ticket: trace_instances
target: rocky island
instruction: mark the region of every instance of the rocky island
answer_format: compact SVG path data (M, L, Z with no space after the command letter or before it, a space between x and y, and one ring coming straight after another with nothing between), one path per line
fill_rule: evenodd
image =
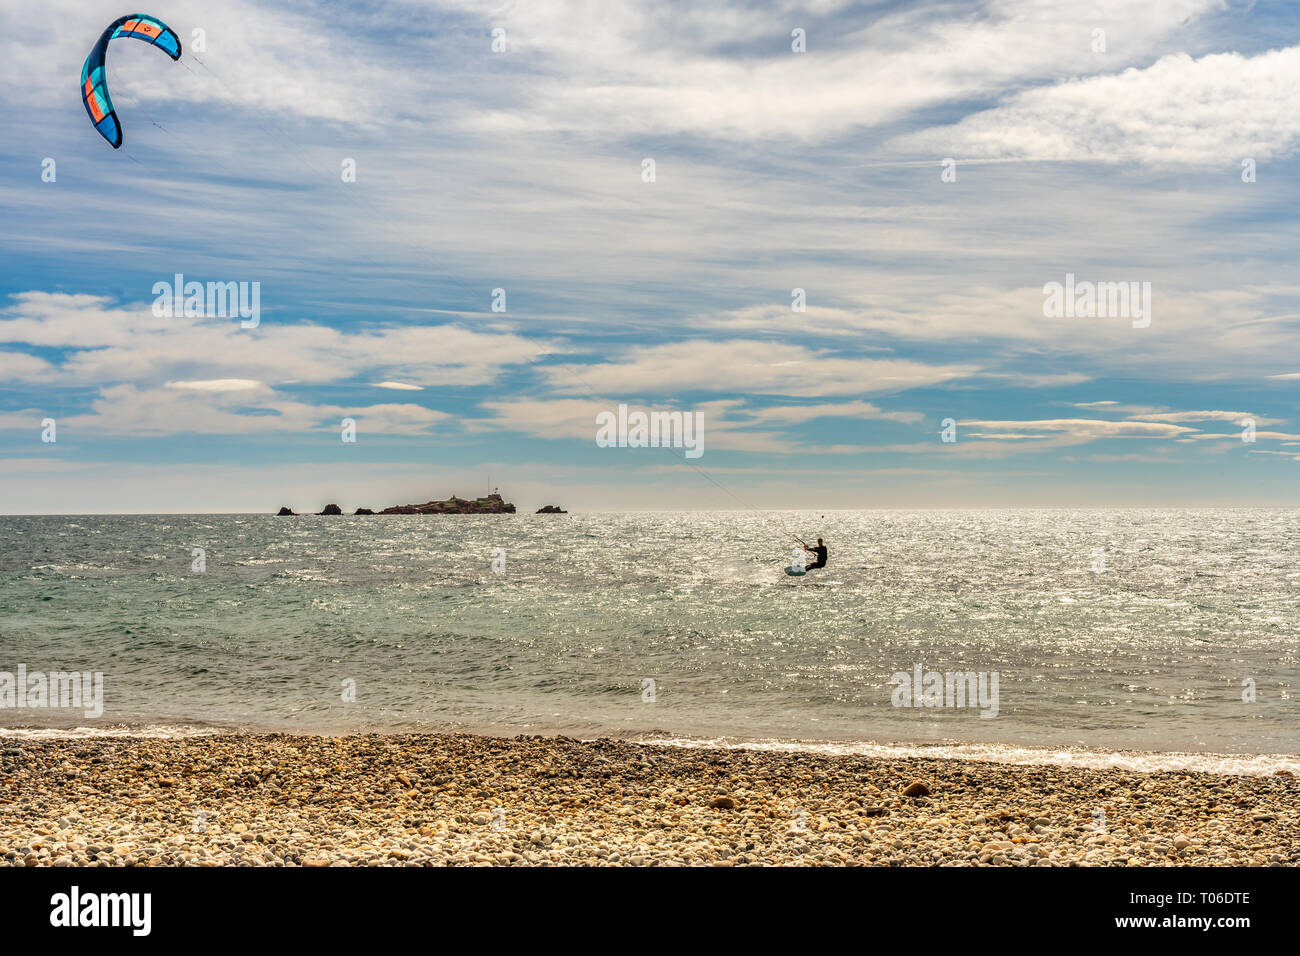
M504 501L500 494L494 493L485 497L472 500L458 498L454 495L444 501L430 501L423 504L399 505L383 509L379 514L480 514L515 513L515 505Z
M431 501L421 504L396 505L377 512L367 508L360 507L355 510L354 515L392 514L447 514L451 515L515 513L516 508L513 503L505 502L500 494L492 493L485 497L469 500L453 496L444 500ZM318 515L342 515L343 511L338 504L330 503ZM276 516L297 515L287 507L281 507Z

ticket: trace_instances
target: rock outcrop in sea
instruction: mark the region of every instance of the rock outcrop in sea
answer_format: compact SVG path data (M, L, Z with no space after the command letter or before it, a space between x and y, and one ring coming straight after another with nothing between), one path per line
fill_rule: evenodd
M548 504L537 510L536 514L567 514L568 512L558 506Z
M354 515L394 514L481 514L516 513L515 504L504 501L500 494L494 493L487 496L471 500L452 496L448 499L416 504L396 505L376 512L368 508L360 507L355 510ZM329 503L317 515L342 515L343 511L338 504ZM287 507L281 507L276 516L295 515L296 513ZM567 513L553 506L546 506L556 513Z
M482 514L515 513L516 509L513 503L505 502L500 494L494 494L472 500L459 498L454 495L448 499L440 501L430 501L423 504L409 504L390 507L382 510L379 514Z

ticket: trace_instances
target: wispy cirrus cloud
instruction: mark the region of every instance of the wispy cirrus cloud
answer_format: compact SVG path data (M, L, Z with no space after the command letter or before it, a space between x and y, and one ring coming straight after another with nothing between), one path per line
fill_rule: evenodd
M1009 440L1043 442L1058 445L1080 444L1100 439L1121 438L1164 439L1181 437L1197 431L1188 427L1169 423L1138 421L1118 421L1094 419L1043 419L1042 420L1004 421L965 420L958 423L964 430L962 436L972 438L988 438L1003 441Z
M257 329L242 329L238 321L214 318L154 315L150 303L118 304L103 296L25 292L14 296L12 305L0 312L0 343L8 343L8 351L0 353L0 374L14 381L89 384L123 382L150 384L191 379L193 370L201 369L208 380L252 380L273 384L342 382L377 372L391 372L413 384L476 385L491 383L506 365L531 363L550 350L546 341L507 333L481 333L456 325L379 325L352 332L306 321L265 320ZM62 351L61 362L12 350L15 344Z
M598 133L602 137L676 133L734 140L819 140L855 129L897 122L926 108L992 95L1010 85L1031 85L1063 72L1077 75L1116 69L1139 59L1188 22L1221 6L1216 0L1105 0L1074 6L1048 5L1027 0L893 8L840 2L808 6L783 3L648 7L631 4L593 16L585 3L548 0L505 9L478 1L460 4L461 9L483 15L507 31L514 50L539 72L524 102L486 111L472 121L475 129L490 133L515 135L554 131ZM1123 41L1108 60L1091 52L1091 31L1098 22L1122 22ZM806 31L807 54L791 53L793 28Z
M1068 403L1073 407L1091 409L1115 413L1129 419L1140 419L1161 422L1228 422L1238 424L1245 419L1250 419L1257 425L1269 425L1281 423L1284 419L1271 418L1254 412L1214 409L1190 410L1176 410L1158 406L1121 403L1109 400L1088 402Z
M560 393L584 389L598 394L657 395L697 391L812 397L897 391L958 380L979 371L973 365L929 364L909 359L854 357L792 344L746 340L697 340L631 349L620 359L584 365L549 366L543 369L551 387Z
M179 390L173 388L149 389L124 384L104 388L91 402L91 412L61 417L59 425L62 439L99 435L165 436L180 434L209 435L271 435L320 433L329 430L337 434L342 418L353 418L361 435L412 436L428 434L431 429L453 418L449 413L417 405L385 403L353 406L297 401L263 385L251 388ZM27 426L34 430L38 422L34 417Z
M968 116L952 126L905 134L892 144L898 151L976 159L1179 165L1216 167L1237 166L1247 157L1262 162L1292 155L1300 145L1300 48L1295 46L1251 56L1222 52L1195 58L1185 53L1169 54L1148 67L1077 79L1021 92L993 109Z

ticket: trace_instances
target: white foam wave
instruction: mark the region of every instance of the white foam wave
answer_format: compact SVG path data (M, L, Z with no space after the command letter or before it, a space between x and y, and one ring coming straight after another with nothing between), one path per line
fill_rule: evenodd
M1235 754L1088 750L1069 748L1035 748L993 744L949 744L923 745L765 740L741 741L723 738L647 737L633 740L638 743L662 746L760 750L780 752L806 752L888 758L923 758L979 761L1025 765L1040 765L1149 772L1185 771L1235 775L1271 775L1282 769L1300 775L1300 756L1280 754Z
M0 728L0 738L11 738L36 740L78 738L155 738L164 739L205 736L227 733L231 731L210 727L159 725L152 725L137 728L117 727L102 728L96 727L54 728Z

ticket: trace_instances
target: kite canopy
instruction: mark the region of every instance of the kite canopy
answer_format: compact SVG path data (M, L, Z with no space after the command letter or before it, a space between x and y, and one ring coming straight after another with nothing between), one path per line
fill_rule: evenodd
M104 31L86 59L81 76L81 94L85 108L96 128L116 150L123 142L121 129L106 86L105 57L109 40L130 37L144 41L168 54L175 61L181 57L181 43L176 33L159 19L145 14L132 14L118 19Z

